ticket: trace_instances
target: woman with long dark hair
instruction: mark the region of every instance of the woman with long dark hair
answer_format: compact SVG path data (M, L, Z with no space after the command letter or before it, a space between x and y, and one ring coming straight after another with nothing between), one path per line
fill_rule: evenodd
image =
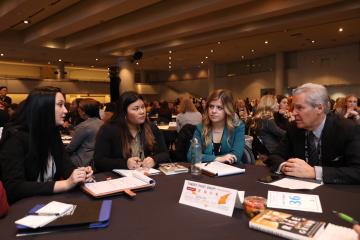
M110 171L117 168L123 169L125 168L132 169L136 169L141 167L148 168L154 167L158 164L169 160L169 154L163 137L159 129L154 125L149 122L146 116L146 110L144 102L141 96L134 92L125 92L120 97L117 104L117 109L113 117L110 122L103 125L98 134L95 149L94 159L95 161L95 168L100 171Z
M37 195L44 195L66 191L74 187L79 183L89 181L92 176L92 171L91 167L75 168L65 154L58 127L64 123L64 118L67 111L64 105L65 101L64 97L59 88L51 87L41 87L33 90L22 104L15 118L5 127L0 144L0 155L1 177L8 195L9 202L13 202L26 197Z
M244 138L245 126L238 118L234 107L234 100L232 94L229 90L220 89L212 92L207 99L205 111L203 115L203 119L202 124L197 125L194 133L194 137L197 138L202 146L202 162L208 162L215 161L231 163L237 162L241 163L245 142ZM191 160L191 149L189 149L187 157L189 162Z

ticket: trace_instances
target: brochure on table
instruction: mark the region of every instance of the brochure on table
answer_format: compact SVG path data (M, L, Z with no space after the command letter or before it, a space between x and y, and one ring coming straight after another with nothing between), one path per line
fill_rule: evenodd
M323 185L323 183L321 182L307 181L300 179L287 178L283 178L279 180L268 184L271 185L294 190L306 189L307 190L312 190L318 187Z
M180 199L179 203L201 209L209 211L231 217L233 213L234 207L242 208L241 207L244 197L244 191L238 191L234 189L227 188L193 181L185 180Z
M267 203L267 207L270 208L286 209L303 211L314 212L322 213L322 209L319 197L318 195L304 194L286 192L268 191Z

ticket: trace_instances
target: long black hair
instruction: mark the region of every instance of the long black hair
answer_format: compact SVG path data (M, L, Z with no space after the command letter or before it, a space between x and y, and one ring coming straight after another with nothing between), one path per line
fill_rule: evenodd
M41 87L32 90L26 99L22 102L14 119L5 127L0 144L0 146L13 134L19 131L27 132L29 135L29 141L28 152L26 158L31 159L30 163L36 166L30 166L30 167L39 169L41 179L47 168L49 153L51 153L54 159L59 158L62 153L61 137L55 121L55 98L57 93L62 93L60 88L52 87Z
M128 106L138 100L143 100L142 96L132 91L127 91L122 94L116 104L116 110L110 122L110 123L115 124L120 127L121 146L123 157L127 158L131 157L131 143L133 138L129 130L126 119ZM151 125L146 117L145 122L140 125L140 134L142 145L150 151L154 151L155 143L155 138L152 131Z

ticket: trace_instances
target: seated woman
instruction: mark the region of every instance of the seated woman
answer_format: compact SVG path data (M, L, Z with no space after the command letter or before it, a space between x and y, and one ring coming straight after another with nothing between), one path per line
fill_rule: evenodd
M91 167L75 168L65 154L58 127L62 125L67 111L64 105L65 101L60 89L53 87L43 87L32 90L23 103L14 119L5 127L0 144L0 165L2 180L6 190L9 202L12 203L23 198L38 195L46 195L66 191L73 188L79 183L83 183L92 179L92 171Z
M95 160L95 168L100 171L110 171L113 169L136 169L142 167L148 168L155 167L158 163L162 163L169 160L169 154L163 137L160 131L156 126L149 123L146 117L146 111L144 102L141 96L134 92L124 92L121 96L117 105L118 108L110 122L103 125L98 134L95 147L94 162Z
M275 96L271 95L266 95L261 98L256 111L251 128L252 128L257 136L261 139L267 150L271 153L275 150L281 139L285 134L284 130L277 126L274 119L274 112L278 112L279 105Z
M292 119L292 114L289 110L289 105L287 96L281 95L276 96L276 97L278 105L277 109L279 110L275 111L274 111L273 115L275 122L277 125L277 126L286 131L289 128L290 122Z
M99 111L99 102L90 98L80 99L78 110L79 115L84 121L79 124L75 127L75 131L70 144L66 147L66 151L69 153L71 161L75 166L80 167L90 165L92 164L97 133L100 128L103 124L103 120L100 120Z
M180 113L178 114L176 119L177 127L177 132L179 132L184 125L188 124L196 125L202 122L202 117L201 113L197 110L191 99L187 98L185 98L181 100L179 109Z
M345 103L346 105L344 111L344 117L350 119L354 121L358 124L360 124L360 110L358 107L358 98L354 95L347 95L345 99Z
M244 136L245 128L243 123L238 118L234 109L234 102L232 94L229 90L220 89L212 92L207 99L206 106L203 119L202 124L197 125L193 137L198 139L202 147L202 162L207 162L216 161L230 163L236 162L241 163L245 141ZM188 161L191 161L191 148L190 148L187 155Z

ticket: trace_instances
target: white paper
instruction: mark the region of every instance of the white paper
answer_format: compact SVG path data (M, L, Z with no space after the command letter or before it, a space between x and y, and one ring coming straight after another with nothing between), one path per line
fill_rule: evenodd
M322 209L319 197L318 195L304 194L286 192L268 191L267 206L269 208L273 208L284 209L304 211L322 213Z
M33 215L29 215L16 221L14 222L17 224L31 228L37 228L42 227L58 218L60 216L45 216Z
M220 214L231 217L232 216L236 200L238 196L238 191L236 190L213 185L186 180L185 181L179 202L179 203Z
M318 240L340 240L338 239L345 240L358 240L358 236L356 232L352 229L328 223L327 227L326 227L324 232L323 232Z
M157 127L161 130L168 130L169 129L169 125L158 125Z
M279 180L271 183L267 183L270 185L277 186L283 188L291 189L295 190L300 189L305 189L312 190L324 184L322 183L318 183L300 180L301 179L283 178Z
M218 176L223 176L237 174L244 173L245 171L245 169L240 168L236 167L226 164L216 161L214 161L209 163L205 163L197 164L197 165L200 169L205 170Z
M141 172L139 173L145 174L145 173L149 175L156 175L160 173L160 171L156 169L152 168L144 169L146 168L141 168L136 170L120 169L113 169L113 173L114 172L120 175L125 176L132 176L134 171Z
M65 215L68 212L73 210L74 206L75 205L63 203L55 201L53 201L36 211L36 213L41 214L58 214L61 216Z

